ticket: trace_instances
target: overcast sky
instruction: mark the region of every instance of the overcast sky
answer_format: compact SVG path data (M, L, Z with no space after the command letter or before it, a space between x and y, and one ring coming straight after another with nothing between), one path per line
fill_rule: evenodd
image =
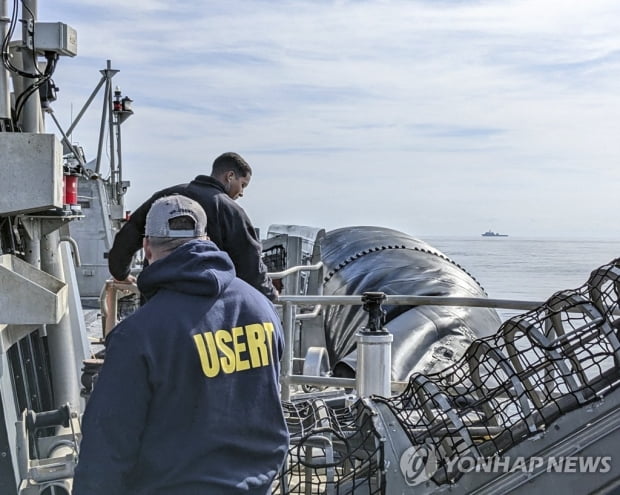
M108 58L120 73L113 79L134 102L135 114L123 126L125 178L132 182L126 205L133 209L156 190L209 172L213 158L225 151L238 151L254 167L254 178L241 204L262 232L272 223L305 224L329 229L350 225L384 225L420 237L436 235L478 235L489 228L516 236L620 237L618 223L620 183L620 5L617 0L420 1L402 0L333 1L193 0L162 1L154 0L41 0L38 19L68 23L78 31L78 57L60 59L53 79L60 88L54 109L65 128L96 86ZM98 135L98 102L72 136L93 159Z

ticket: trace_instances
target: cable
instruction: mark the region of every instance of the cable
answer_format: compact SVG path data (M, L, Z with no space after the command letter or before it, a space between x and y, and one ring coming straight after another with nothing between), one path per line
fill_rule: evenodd
M10 59L9 45L10 41L14 34L18 19L18 6L19 0L13 0L13 10L12 12L8 30L2 42L2 58L3 64L8 70L18 74L19 75L26 78L35 79L41 77L40 72L37 67L39 74L32 74L24 71L13 65ZM36 55L32 54L35 59L35 69L37 66L36 61ZM32 11L26 7L26 8L32 15Z
M16 99L15 104L14 120L17 122L26 103L29 98L33 94L46 82L50 80L55 70L58 58L58 54L54 52L46 52L45 54L47 61L45 71L40 78L21 93Z
M13 123L16 125L26 102L41 86L50 80L55 70L58 54L51 52L46 52L45 56L47 60L45 71L43 72L38 68L36 47L33 42L32 53L32 62L36 73L25 72L12 64L9 49L10 41L14 34L18 21L18 12L19 0L13 0L13 7L8 30L2 41L2 61L7 70L15 73L24 78L33 79L37 80L26 88L15 100L15 109L13 113ZM34 20L34 12L22 1L22 8L27 11ZM34 40L34 24L32 28L26 35Z
M34 33L35 25L33 22L32 32L31 30L28 34L32 37L33 43L32 56L33 65L39 77L45 75L39 70L36 57L36 47L34 43L34 39L35 31ZM35 16L31 9L25 4L24 4L22 0L22 8L26 9L30 15L33 20Z

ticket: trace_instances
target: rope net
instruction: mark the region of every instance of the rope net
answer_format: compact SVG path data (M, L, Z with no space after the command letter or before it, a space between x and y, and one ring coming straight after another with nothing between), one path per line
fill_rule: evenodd
M512 318L502 324L495 335L474 341L459 362L433 375L413 374L403 394L392 398L373 398L391 409L413 445L432 450L437 457L437 469L432 479L438 483L453 482L461 475L456 468L459 458L489 459L499 455L526 438L542 433L559 416L600 398L619 383L620 344L618 337L620 326L620 258L592 272L587 282L578 289L557 292L538 308Z
M273 493L278 495L291 494L324 494L341 495L358 493L373 494L384 494L383 465L383 445L372 423L370 411L360 402L348 407L336 407L321 399L315 399L296 403L285 403L284 408L291 439L291 445L285 465L275 484Z
M405 435L412 446L421 452L432 452L437 462L431 478L438 484L456 481L462 474L458 459L494 459L525 439L541 433L560 416L601 398L620 383L619 363L620 359L620 258L594 271L584 285L576 289L557 292L538 308L509 319L500 326L496 334L473 342L459 361L435 374L412 374L406 388L400 395L390 398L372 397L372 401L358 401L349 407L335 408L327 400L317 399L284 404L291 437L291 446L286 463L275 485L274 494L315 494L390 493L385 484L383 442L373 423L373 406L387 408L402 428L402 432L394 430L389 435Z

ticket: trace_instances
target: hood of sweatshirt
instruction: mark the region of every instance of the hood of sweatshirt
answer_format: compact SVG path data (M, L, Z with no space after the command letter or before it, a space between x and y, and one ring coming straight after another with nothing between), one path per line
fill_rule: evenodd
M139 276L137 281L139 289L147 298L151 298L160 288L188 294L216 297L229 285L236 275L233 263L227 253L220 251L213 242L202 240L192 240L180 246L165 257L160 259L145 267Z

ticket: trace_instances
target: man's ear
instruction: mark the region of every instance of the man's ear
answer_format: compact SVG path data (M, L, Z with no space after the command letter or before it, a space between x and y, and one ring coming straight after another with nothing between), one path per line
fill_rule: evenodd
M152 252L149 240L146 236L143 240L143 247L145 255L145 257L149 262L150 264L152 257Z

